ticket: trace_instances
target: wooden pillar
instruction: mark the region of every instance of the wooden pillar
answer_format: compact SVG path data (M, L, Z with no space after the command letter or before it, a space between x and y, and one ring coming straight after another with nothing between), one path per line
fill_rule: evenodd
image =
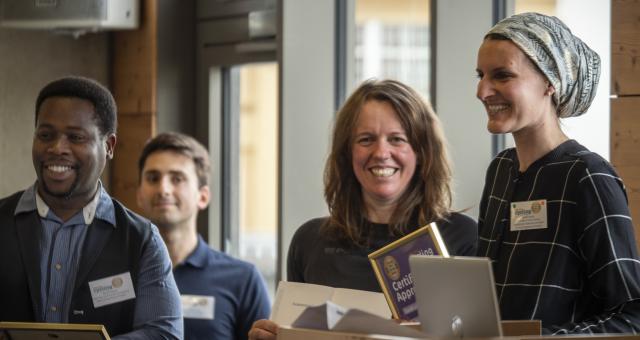
M114 52L112 72L113 76L112 82L115 98L119 109L118 118L118 137L114 159L111 166L111 192L113 196L122 202L130 209L137 210L135 195L138 179L137 161L144 143L155 134L156 127L157 101L157 0L142 0L141 5L140 27L136 30L122 31L113 34L113 48Z
M640 0L612 0L611 15L611 90L612 94L611 105L611 161L624 181L626 186L632 218L634 222L637 243L640 248Z

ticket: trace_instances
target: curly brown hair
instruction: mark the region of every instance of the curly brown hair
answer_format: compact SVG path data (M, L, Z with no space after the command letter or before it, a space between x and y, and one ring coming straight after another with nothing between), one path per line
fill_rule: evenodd
M420 95L407 85L394 80L374 80L363 82L351 95L337 114L333 131L331 151L324 169L324 195L331 215L322 229L330 235L363 246L367 241L362 227L366 222L366 210L362 197L361 186L354 173L352 162L352 148L354 141L354 133L360 112L365 103L370 100L384 101L390 104L396 113L406 134L410 144L416 155L416 167L415 172L407 189L401 196L389 222L390 232L394 235L404 235L409 222L421 225L446 217L450 213L451 201L451 170L443 133L440 122L430 105L422 99Z

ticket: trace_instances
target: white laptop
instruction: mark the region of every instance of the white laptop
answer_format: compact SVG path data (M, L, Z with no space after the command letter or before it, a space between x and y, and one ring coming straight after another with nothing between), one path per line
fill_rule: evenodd
M439 337L489 337L502 336L502 331L500 323L500 315L496 297L494 280L490 259L480 257L450 257L411 255L409 260L418 307L419 319L423 331L430 336Z

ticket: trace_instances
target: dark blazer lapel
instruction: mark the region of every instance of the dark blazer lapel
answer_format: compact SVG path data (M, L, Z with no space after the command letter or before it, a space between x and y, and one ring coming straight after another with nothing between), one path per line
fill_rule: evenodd
M74 289L76 290L80 287L81 283L85 281L87 276L109 240L113 231L114 227L110 224L94 217L92 224L88 226L87 234L85 238L83 249Z
M40 263L42 257L41 252L42 224L36 210L18 214L15 218L15 225L21 252L25 267L26 274L28 279L30 293L33 304L34 315L37 321L41 319L41 313L40 306L42 305L41 296L41 287L42 281Z

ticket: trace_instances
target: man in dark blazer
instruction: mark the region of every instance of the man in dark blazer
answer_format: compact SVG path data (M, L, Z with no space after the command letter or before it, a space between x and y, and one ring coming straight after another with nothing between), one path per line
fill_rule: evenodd
M35 119L36 124L32 150L32 156L37 179L33 185L0 201L0 321L14 321L103 324L113 339L181 339L183 334L179 295L172 274L168 254L156 227L147 220L133 213L107 194L99 179L107 161L113 157L116 140L116 104L110 92L96 81L81 77L66 77L50 83L41 90L36 102Z

